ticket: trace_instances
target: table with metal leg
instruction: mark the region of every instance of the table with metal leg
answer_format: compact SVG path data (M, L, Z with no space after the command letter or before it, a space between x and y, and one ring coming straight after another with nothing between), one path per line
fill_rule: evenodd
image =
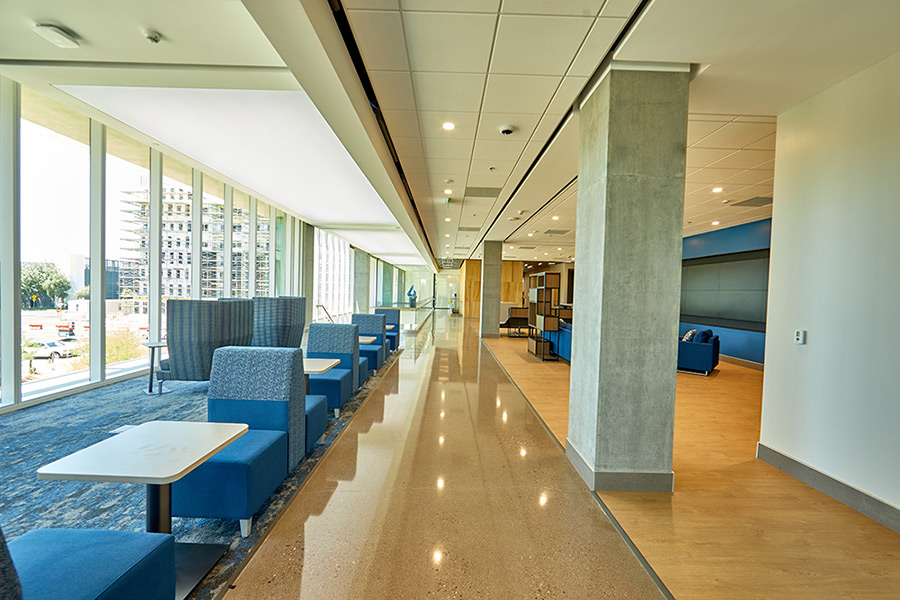
M154 382L154 372L156 364L155 359L155 353L158 348L163 348L167 346L167 342L145 342L141 344L150 349L150 368L148 389L145 393L149 395L154 394L153 388ZM160 385L160 394L161 390L161 382Z
M248 431L247 424L194 422L152 421L124 431L38 469L38 479L111 482L142 483L146 485L146 531L156 533L171 533L171 483L182 478L210 457ZM176 576L176 600L185 598L228 549L227 544L203 544L177 542L175 546Z

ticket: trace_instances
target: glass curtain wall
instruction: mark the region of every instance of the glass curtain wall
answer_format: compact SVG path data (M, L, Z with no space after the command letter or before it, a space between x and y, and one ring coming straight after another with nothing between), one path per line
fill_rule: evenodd
M314 321L328 321L328 314L336 322L349 322L352 311L352 273L351 250L349 243L316 227L315 236L314 297L316 306Z
M280 210L276 210L274 247L275 257L275 296L285 295L284 285L285 279L285 225L286 221L284 212Z
M252 254L250 246L250 198L248 194L235 189L233 193L232 228L232 261L230 275L232 279L232 296L238 298L250 298L250 262Z
M75 384L89 379L89 289L86 282L90 242L90 119L22 86L21 112L21 178L20 182L22 330L21 356L22 366L23 397L28 397L52 387Z
M271 236L270 225L270 208L265 202L257 202L257 236L256 259L256 296L270 296L269 256Z
M202 207L201 260L201 291L200 298L205 299L222 297L224 290L225 264L225 251L224 244L225 216L224 207L225 187L223 183L209 176L204 174L203 179Z
M141 344L149 340L149 238L150 150L148 146L135 141L115 130L107 129L106 184L105 224L106 228L106 357L106 376L147 366L147 348Z
M169 299L177 298L190 299L192 263L191 251L192 245L191 233L192 229L193 169L187 165L175 159L163 156L162 231L161 262L160 268L161 278L161 339L165 339L166 323L166 304ZM149 249L146 260L149 265Z

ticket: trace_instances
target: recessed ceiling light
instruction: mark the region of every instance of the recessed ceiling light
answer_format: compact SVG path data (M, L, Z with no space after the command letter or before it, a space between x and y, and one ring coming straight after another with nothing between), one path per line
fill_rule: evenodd
M528 233L527 236L529 237L533 237L533 233Z
M547 251L546 253L545 251L544 255L548 255Z
M444 246L449 248L451 246L448 244L444 244L446 245Z
M444 220L446 222L451 222L451 218L449 217L445 217Z
M724 200L723 198L722 203L727 203L730 201L727 198L725 199Z
M515 249L515 247L513 246L509 246L509 249Z
M716 226L720 224L720 221L713 221L712 224L714 226Z
M453 192L451 188L450 190L449 188L444 190L444 194L448 195L452 195Z
M71 34L58 26L46 24L34 24L33 31L37 34L54 45L60 48L71 49L78 48L79 44L76 38Z
M557 250L560 251L563 249L560 247L558 247Z
M450 236L450 234L444 234L444 237L449 238Z
M559 216L554 215L552 218L552 220L559 220Z
M443 129L447 131L451 131L455 129L455 124L451 122L444 122L442 125Z
M724 190L723 189L722 187L716 187L712 189L713 194L714 193L720 193Z

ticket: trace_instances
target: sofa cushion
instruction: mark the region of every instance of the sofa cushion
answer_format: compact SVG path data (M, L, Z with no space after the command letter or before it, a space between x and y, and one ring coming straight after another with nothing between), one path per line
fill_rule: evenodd
M108 600L127 598L131 600L171 600L175 594L174 538L167 534L101 530L39 529L30 532L9 543L9 551L19 576L24 599Z
M306 450L307 454L311 453L318 441L325 432L327 428L328 410L326 397L319 395L306 395Z
M694 338L693 342L700 343L708 343L713 334L711 330L707 329L699 332Z
M329 409L338 409L351 397L354 387L352 377L352 372L348 369L333 368L321 374L311 374L309 377L309 394L327 396Z

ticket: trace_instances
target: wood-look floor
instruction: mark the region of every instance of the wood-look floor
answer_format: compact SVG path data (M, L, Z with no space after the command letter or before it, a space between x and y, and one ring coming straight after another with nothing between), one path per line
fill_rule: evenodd
M603 493L599 494L677 600L712 599L900 599L900 535L755 458L761 412L762 372L722 362L710 378L678 373L677 381L674 448L675 494ZM502 337L485 342L563 445L567 429L569 367L564 363L544 363L527 353L525 340Z

